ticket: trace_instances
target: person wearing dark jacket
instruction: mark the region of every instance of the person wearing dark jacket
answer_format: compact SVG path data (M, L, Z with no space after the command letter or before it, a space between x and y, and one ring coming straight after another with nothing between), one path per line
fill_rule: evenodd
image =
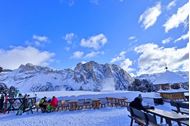
M139 110L143 110L146 111L146 109L154 109L154 107L152 106L147 105L149 106L143 106L142 103L143 100L141 95L140 95L134 99L129 105L131 107Z
M4 95L2 94L0 98L0 112L3 112L3 108L4 100Z
M142 99L141 99L138 97L136 97L130 104L129 106L136 109L141 110L145 110L145 108L142 104Z
M25 94L25 96L23 98L23 112L25 112L25 111L28 107L28 99L30 95Z
M24 113L28 107L28 101L29 95L25 94L23 98L20 99L22 99L22 103L17 112L16 115L22 115L22 113Z
M41 99L39 105L42 111L42 112L46 112L47 111L47 107L49 103L47 101L47 97L45 97Z

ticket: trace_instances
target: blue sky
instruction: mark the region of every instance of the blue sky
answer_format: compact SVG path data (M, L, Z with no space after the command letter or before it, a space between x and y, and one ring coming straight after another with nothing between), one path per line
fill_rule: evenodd
M0 0L0 66L11 69L15 69L21 64L31 63L37 65L46 65L56 69L73 68L78 62L85 62L93 60L99 63L113 63L119 65L131 74L137 74L161 72L163 71L165 66L167 65L171 71L187 71L189 66L189 53L188 49L189 45L189 17L188 8L189 4L187 0L157 0L159 1L151 0L26 0Z

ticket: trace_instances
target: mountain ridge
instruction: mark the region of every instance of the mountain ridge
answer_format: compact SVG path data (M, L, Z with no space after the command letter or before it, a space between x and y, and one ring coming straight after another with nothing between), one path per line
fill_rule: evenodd
M128 87L132 85L134 79L145 79L153 83L154 83L156 78L161 78L161 74L163 76L162 79L172 83L173 78L168 76L165 72L161 73L149 74L145 74L134 78L130 76L131 75L117 65L113 64L100 64L94 61L90 61L86 63L78 63L74 69L66 68L68 69L57 70L47 67L39 66L30 64L22 65L17 69L10 71L0 73L0 83L5 83L8 87L13 86L24 92L28 92L33 91L31 92L42 91L67 90L80 90L93 91L114 90L128 90ZM168 73L172 74L176 74L180 76L180 77L183 82L188 81L188 72L173 72L169 71Z
M109 82L110 83L112 83L112 87L108 88L114 90L127 90L129 85L134 81L134 77L133 79L128 73L118 66L113 64L99 64L93 61L91 61L83 64L81 63L77 64L75 68L73 69L54 70L50 68L46 67L39 66L33 65L29 63L25 65L20 65L20 67L10 72L0 74L0 83L4 83L9 86L14 86L18 88L19 90L24 91L43 91L64 90L81 90L100 91L110 86Z

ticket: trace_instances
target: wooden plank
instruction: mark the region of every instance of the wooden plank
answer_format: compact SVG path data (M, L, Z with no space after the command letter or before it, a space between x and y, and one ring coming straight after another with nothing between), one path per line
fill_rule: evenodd
M176 112L171 112L159 109L155 109L157 108L153 109L147 109L147 112L158 115L159 116L167 118L174 120L188 119L189 117L189 116L181 114L175 113Z
M184 120L186 121L180 121L180 123L185 125L189 126L189 120Z

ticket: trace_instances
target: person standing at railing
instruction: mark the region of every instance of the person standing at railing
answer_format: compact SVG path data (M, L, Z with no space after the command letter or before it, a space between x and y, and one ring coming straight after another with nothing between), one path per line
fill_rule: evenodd
M25 111L28 107L28 98L31 96L26 94L25 95L23 98L23 112L25 112Z
M4 95L2 94L0 98L0 112L3 112L3 108L4 100Z
M22 115L22 112L23 114L28 106L28 96L30 95L25 94L23 98L22 99L22 103L17 112L16 115Z
M4 113L6 113L7 109L8 100L8 96L5 92L5 96L4 109Z

